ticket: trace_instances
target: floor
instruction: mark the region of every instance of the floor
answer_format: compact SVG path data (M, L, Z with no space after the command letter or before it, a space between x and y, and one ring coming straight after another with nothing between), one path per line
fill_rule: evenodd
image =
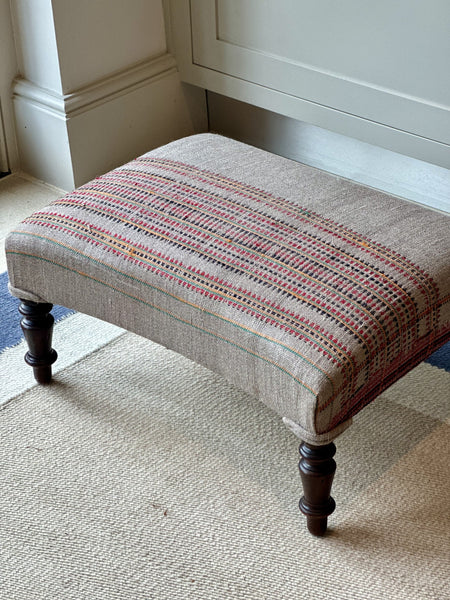
M4 250L4 241L9 231L19 222L33 212L45 206L51 201L61 196L64 192L57 188L43 183L23 174L14 174L0 179L0 272L6 271L6 260Z

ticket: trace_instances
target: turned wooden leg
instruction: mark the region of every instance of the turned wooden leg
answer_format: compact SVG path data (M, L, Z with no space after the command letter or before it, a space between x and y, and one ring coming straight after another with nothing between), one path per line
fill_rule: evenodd
M51 369L51 365L57 360L57 353L51 347L54 318L50 313L53 304L43 303L37 303L25 300L22 300L18 310L22 316L21 325L29 350L25 356L26 363L32 367L36 381L42 384L50 383L52 374Z
M304 494L299 503L300 510L307 518L308 529L313 535L320 536L325 534L327 527L327 517L335 510L335 501L330 495L336 464L333 458L336 451L334 443L323 446L314 446L306 443L302 443L299 450L302 458L299 463L299 468L302 481Z

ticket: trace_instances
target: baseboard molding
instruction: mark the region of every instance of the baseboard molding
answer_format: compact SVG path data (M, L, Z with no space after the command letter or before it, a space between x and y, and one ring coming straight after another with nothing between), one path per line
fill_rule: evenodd
M56 110L47 103L43 103L29 97L15 94L13 98L13 102L16 126L16 135L19 153L20 170L40 180L65 190L73 189L74 185L74 175L66 120L63 112Z
M32 82L20 77L16 79L13 85L13 95L38 104L50 111L57 113L66 118L70 118L99 105L110 101L137 88L147 85L158 78L174 73L177 69L174 57L169 54L164 54L115 73L84 87L66 94L58 94L53 91L42 88Z
M100 105L91 105L89 110L74 115L68 122L68 128L74 171L74 182L77 186L154 148L179 138L201 131L206 131L207 126L205 94L203 90L187 87L181 83L178 72L171 72L159 77L153 78L144 85L128 89L126 94L121 94Z
M450 213L450 170L400 154L339 134L245 103L217 94L208 92L208 108L211 130L292 159L333 173L360 183L445 212Z
M72 189L93 177L157 145L206 127L206 109L203 92L190 90L180 83L175 60L171 54L164 54L133 66L66 94L60 94L40 87L22 78L16 80L13 87L13 96L22 169L37 178L64 189Z

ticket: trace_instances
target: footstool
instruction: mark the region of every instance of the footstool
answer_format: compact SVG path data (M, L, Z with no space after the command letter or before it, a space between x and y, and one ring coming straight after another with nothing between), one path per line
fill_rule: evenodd
M304 492L300 505L312 534L323 535L335 504L330 495L335 466L333 441L350 425L354 415L450 338L450 217L298 163L211 133L182 139L147 154L83 186L27 218L8 236L6 247L11 293L21 299L22 327L30 349L25 358L39 383L49 383L56 352L51 348L52 304L58 304L97 317L153 340L211 369L271 407L302 441L300 467Z

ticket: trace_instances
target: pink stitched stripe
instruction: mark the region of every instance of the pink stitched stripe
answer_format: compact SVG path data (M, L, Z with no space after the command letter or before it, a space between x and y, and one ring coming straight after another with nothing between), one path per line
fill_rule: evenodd
M190 290L227 305L304 342L327 359L330 365L329 377L334 379L333 368L339 369L342 375L340 385L319 405L319 412L341 397L342 414L350 414L353 407L362 402L393 373L392 366L416 356L418 342L424 330L436 335L442 301L436 284L428 274L394 251L295 203L225 177L166 159L143 157L122 168L87 184L54 204L51 210L35 214L28 222L81 239L162 278L167 278ZM352 344L342 342L341 330L353 340ZM305 318L305 308L317 316Z

